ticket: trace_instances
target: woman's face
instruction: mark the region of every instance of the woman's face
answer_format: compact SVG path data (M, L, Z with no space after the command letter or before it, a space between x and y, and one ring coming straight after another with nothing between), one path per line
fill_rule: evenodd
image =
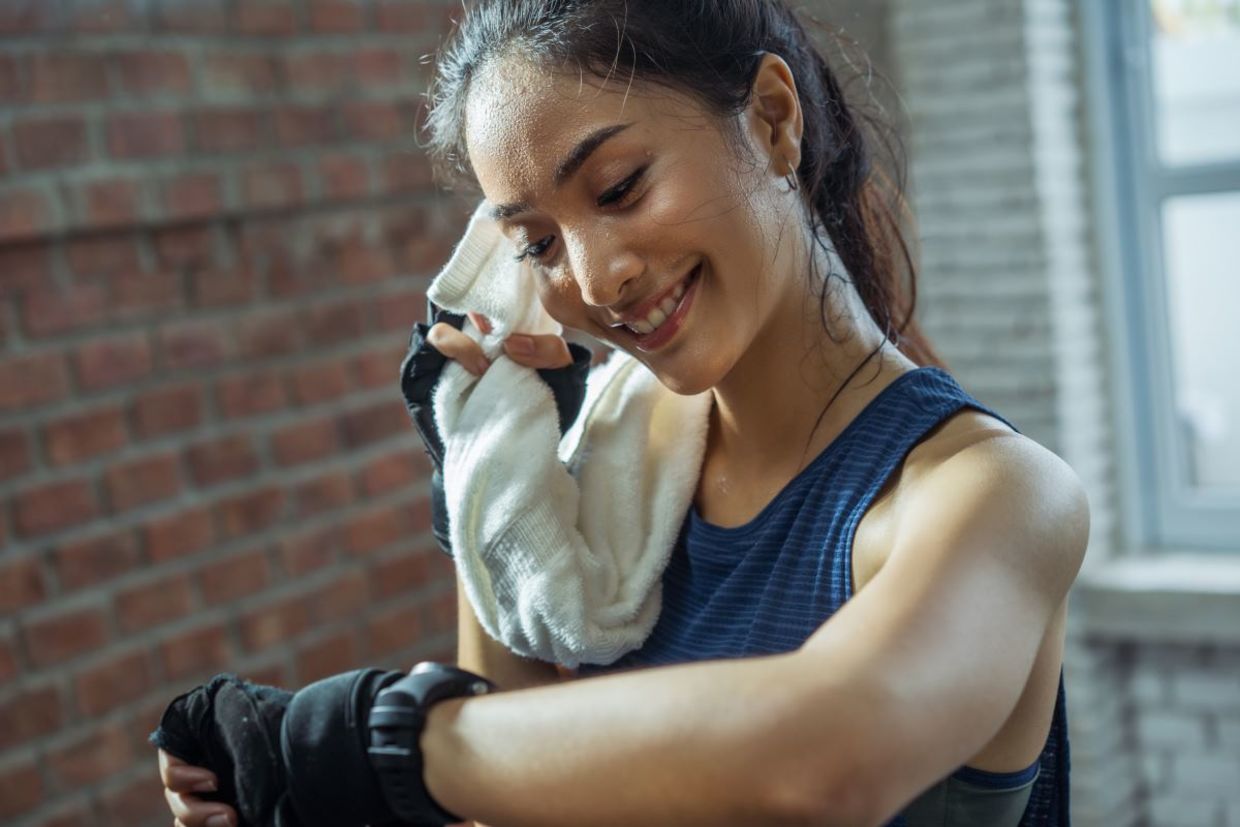
M668 388L683 394L698 393L719 383L772 321L793 287L803 293L805 285L790 261L797 202L782 181L789 168L768 122L749 112L740 115L742 149L729 140L720 123L691 98L661 88L595 80L541 71L517 56L492 62L473 82L466 108L466 144L475 174L489 204L500 210L500 225L537 272L542 304L556 320L630 353L645 363Z

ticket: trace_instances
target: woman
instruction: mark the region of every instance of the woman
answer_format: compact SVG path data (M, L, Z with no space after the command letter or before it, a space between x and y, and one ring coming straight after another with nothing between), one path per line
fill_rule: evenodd
M792 13L777 0L508 0L473 5L439 64L430 128L436 156L475 179L520 254L537 266L542 304L560 323L635 355L672 391L714 397L706 454L685 534L664 575L663 612L647 643L615 664L581 671L610 677L575 681L553 665L515 657L483 634L462 597L460 664L518 692L435 705L422 740L427 790L448 810L478 821L504 825L1066 824L1068 763L1061 670L1066 598L1087 546L1088 510L1078 479L1066 465L971 398L941 369L913 323L892 250L904 248L896 223L884 210L868 146L832 72ZM203 772L160 755L170 807L187 827L230 809L191 794ZM569 364L560 338L513 336L504 348L511 359L538 369ZM430 341L476 374L488 368L474 341L448 325L435 325Z

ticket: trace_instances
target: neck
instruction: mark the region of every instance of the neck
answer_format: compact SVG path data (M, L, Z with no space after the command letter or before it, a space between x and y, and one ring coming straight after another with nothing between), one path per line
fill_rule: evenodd
M845 277L827 280L826 316L831 330L825 328L820 304L821 282L811 291L807 277L795 278L741 360L714 389L708 453L728 466L796 473L813 459L885 385L914 366L882 335L837 259L834 272ZM829 257L816 245L807 245L817 259L815 273L829 272ZM804 254L793 272L806 273L809 253Z

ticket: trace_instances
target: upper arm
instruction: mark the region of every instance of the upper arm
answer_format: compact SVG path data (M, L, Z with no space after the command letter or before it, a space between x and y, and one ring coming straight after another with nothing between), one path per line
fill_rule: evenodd
M882 570L807 641L797 655L804 686L804 721L821 740L815 749L823 763L813 769L837 781L836 795L864 789L873 812L886 816L965 762L990 741L1013 711L1030 674L1037 652L1081 565L1088 535L1088 507L1078 478L1057 456L1027 439L1013 435L986 439L958 452L925 475L902 514L891 552Z
M557 683L562 679L555 665L517 655L492 638L482 627L459 579L457 583L458 605L458 641L457 660L460 667L484 676L495 683L503 690L511 690Z

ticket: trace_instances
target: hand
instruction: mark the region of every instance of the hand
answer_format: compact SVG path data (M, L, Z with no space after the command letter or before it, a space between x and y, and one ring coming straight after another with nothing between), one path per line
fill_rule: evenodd
M573 356L564 337L552 334L541 335L515 334L508 337L503 344L505 354L515 362L524 366L536 369L556 369L565 367L573 363ZM474 375L480 376L489 368L489 363L477 342L451 324L444 322L438 322L429 329L426 340L446 357L457 361ZM490 321L480 314L472 313L467 314L475 326L485 334L491 333L492 328Z
M174 816L174 827L236 827L238 820L237 811L225 804L205 800L194 793L212 792L218 788L218 782L214 774L204 768L193 766L161 749L158 754L160 776L165 788L164 792L167 803Z

